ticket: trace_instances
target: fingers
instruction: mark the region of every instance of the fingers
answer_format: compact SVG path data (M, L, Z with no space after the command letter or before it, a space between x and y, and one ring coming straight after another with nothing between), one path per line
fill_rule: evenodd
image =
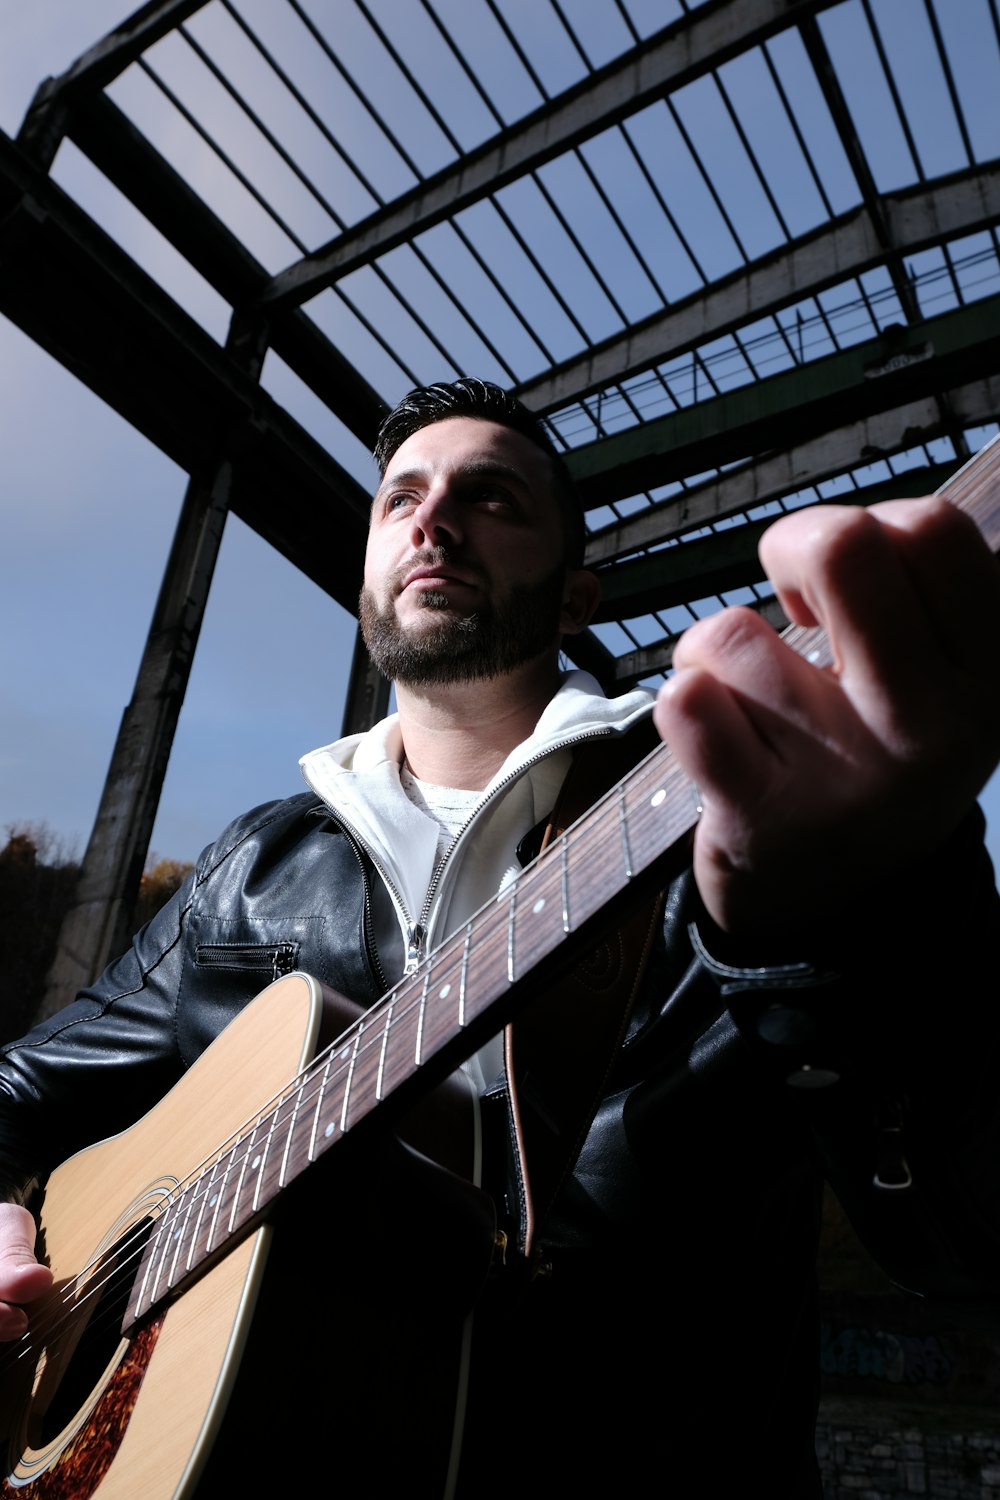
M781 771L785 759L784 742L787 733L804 720L818 674L803 661L801 691L788 679L791 654L770 627L751 611L733 607L690 628L676 645L673 676L661 687L654 710L654 723L705 796L737 797L751 804L763 797Z
M673 676L660 692L653 719L701 794L702 814L695 842L695 872L703 897L719 924L732 928L750 911L766 919L779 879L804 903L855 883L859 870L874 880L941 841L965 814L1000 759L1000 567L970 519L940 497L861 508L822 505L782 518L762 538L761 557L789 617L801 627L819 627L828 635L834 667L818 667L800 655L752 610L728 608L689 627L675 647Z
M802 625L821 625L831 638L840 669L884 675L887 666L894 674L910 663L935 670L950 663L984 663L996 650L1000 601L1000 569L972 520L948 501L933 497L921 500L885 502L868 508L820 505L782 518L761 537L760 558L790 619Z
M880 797L903 755L873 730L834 674L819 670L789 647L767 623L750 610L732 607L691 627L675 648L675 672L659 693L653 720L707 803L724 802L736 812L731 836L758 846L768 831L816 801L822 787L826 806L832 810L846 787L863 788L865 797Z
M890 502L872 507L870 514L887 527L899 551L917 599L931 620L934 636L946 661L989 668L992 677L995 673L1000 597L1000 565L970 516L940 498L916 507L905 502Z
M49 1268L39 1263L34 1254L36 1227L32 1215L20 1205L0 1203L0 1339L7 1340L20 1337L28 1327L28 1316L21 1304L30 1303L45 1292L52 1285L52 1274Z
M825 505L782 519L763 536L760 553L788 614L799 624L821 624L829 637L841 683L868 724L885 743L905 753L907 741L949 754L961 740L981 743L986 767L997 753L1000 725L996 664L1000 643L1000 567L970 517L942 498L887 502L865 509Z

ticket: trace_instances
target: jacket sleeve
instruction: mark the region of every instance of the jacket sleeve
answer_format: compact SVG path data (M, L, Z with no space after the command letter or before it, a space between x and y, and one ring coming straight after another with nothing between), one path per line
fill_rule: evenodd
M129 1128L168 1092L191 1064L266 985L297 966L332 990L369 1005L379 994L365 939L367 885L356 853L311 792L265 803L237 817L204 852L177 893L135 936L128 950L61 1012L40 1022L24 1037L0 1048L0 1193L10 1197L84 1147Z
M244 849L255 849L255 836L300 799L265 803L236 819L202 853L175 895L135 935L130 946L67 1006L36 1024L27 1034L0 1047L0 1198L23 1198L32 1184L80 1149L128 1128L176 1084L190 1059L182 1056L179 1017L183 991L191 976L186 951L191 916L220 884L243 877L230 871Z
M31 1182L83 1147L122 1130L155 1103L174 1083L182 1070L175 1042L174 1018L179 975L182 925L196 890L199 865L157 915L137 933L129 949L62 1010L36 1024L25 1036L0 1047L0 1198L23 1197Z
M897 1286L923 1295L994 1306L1000 1295L1000 1092L995 1083L1000 1055L1000 1003L995 974L1000 945L1000 896L982 837L984 821L978 808L942 850L856 912L840 932L802 933L799 957L789 960L731 944L703 912L691 928L691 940L715 982L749 1053L814 1137L827 1178L867 1249Z

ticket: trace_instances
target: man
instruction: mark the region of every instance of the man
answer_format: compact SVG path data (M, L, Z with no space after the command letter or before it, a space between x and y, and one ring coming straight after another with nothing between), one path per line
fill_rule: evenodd
M596 579L582 566L582 523L566 473L540 427L495 386L468 379L411 392L381 432L359 620L372 658L395 682L397 713L371 731L304 756L307 793L241 817L203 855L185 887L76 1004L4 1050L0 1066L1 1334L18 1339L49 1276L35 1261L27 1184L88 1142L123 1130L165 1092L273 975L299 969L367 1008L515 884L522 866L575 815L588 746L606 783L646 750L651 716L699 802L693 847L662 892L622 909L613 931L513 1019L507 1050L487 1038L454 1078L475 1096L478 1166L502 1254L466 1275L452 1246L479 1243L454 1192L389 1131L348 1171L323 1174L306 1203L310 1240L282 1221L243 1379L262 1395L257 1423L239 1404L210 1456L204 1493L239 1460L278 1460L286 1482L313 1493L346 1455L354 1482L412 1494L604 1493L672 1486L699 1467L711 1494L760 1489L779 1500L820 1494L812 1445L818 1373L815 1267L820 1191L828 1178L890 1276L915 1293L994 1304L998 1289L995 948L999 905L975 800L1000 755L1000 584L994 559L967 516L937 500L796 512L767 531L761 557L791 618L826 629L836 667L818 670L746 610L727 610L692 627L677 645L674 674L654 701L639 691L608 701L586 674L559 671L560 640L585 628L599 599ZM432 1456L425 1423L451 1342L462 1329L444 1429L462 1443ZM283 1337L298 1361L304 1326L333 1360L307 1381L277 1371ZM371 1310L347 1339L344 1325L362 1291ZM610 953L619 967L605 988L597 970Z

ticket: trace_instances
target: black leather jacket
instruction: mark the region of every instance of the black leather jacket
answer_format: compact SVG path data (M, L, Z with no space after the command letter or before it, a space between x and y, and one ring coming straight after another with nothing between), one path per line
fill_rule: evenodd
M770 1497L818 1494L811 1449L818 1376L815 1262L823 1181L829 1179L870 1249L901 1288L967 1303L995 1303L1000 1283L1000 1207L997 1200L997 893L976 813L940 853L831 938L819 923L792 958L733 950L704 917L689 870L668 889L661 937L574 1173L543 1226L544 1275L526 1275L511 1244L506 1265L493 1265L476 1312L473 1375L460 1493L547 1492L554 1485L593 1495L636 1487L651 1470L674 1475L711 1452L714 1494L763 1488ZM368 1007L385 989L370 941L374 879L365 857L311 792L241 816L204 852L183 887L89 990L0 1055L0 1185L9 1193L87 1144L125 1129L179 1078L239 1010L271 980L297 968ZM363 1233L352 1208L336 1220L335 1238L349 1243L348 1268L404 1269L409 1319L427 1263L437 1256L436 1229L396 1187ZM329 1262L313 1216L307 1251L300 1232L274 1238L280 1328L311 1284L311 1322L336 1344L344 1303L327 1295ZM321 1379L283 1385L293 1419L337 1411L344 1383L408 1388L415 1399L433 1340L425 1326L415 1372L378 1344L370 1362L336 1360L335 1400ZM338 1205L335 1175L308 1207L327 1224ZM410 1493L422 1494L420 1450L400 1459ZM499 1222L511 1208L495 1182ZM492 1111L506 1119L500 1085Z

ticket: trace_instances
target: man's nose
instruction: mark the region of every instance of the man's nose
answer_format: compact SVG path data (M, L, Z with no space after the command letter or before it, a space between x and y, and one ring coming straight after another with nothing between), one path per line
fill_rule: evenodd
M439 485L428 491L411 516L414 544L419 545L425 542L432 546L446 546L460 542L462 529L460 507L456 498L447 485Z

